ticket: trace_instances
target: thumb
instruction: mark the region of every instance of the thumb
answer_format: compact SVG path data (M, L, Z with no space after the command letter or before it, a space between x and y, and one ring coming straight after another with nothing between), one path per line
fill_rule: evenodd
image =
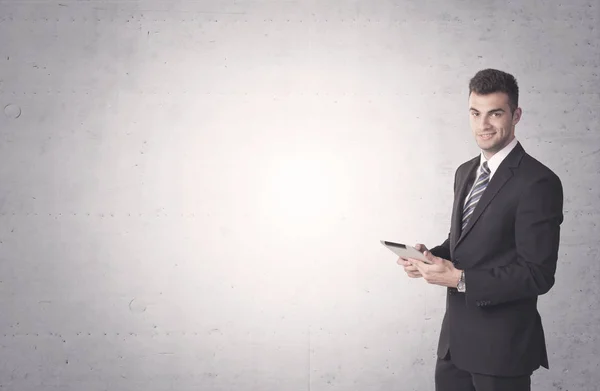
M415 246L415 247L418 251L423 253L424 251L428 251L427 247L424 244L418 243Z
M441 258L435 257L430 251L426 250L423 254L431 263L436 264L441 262Z

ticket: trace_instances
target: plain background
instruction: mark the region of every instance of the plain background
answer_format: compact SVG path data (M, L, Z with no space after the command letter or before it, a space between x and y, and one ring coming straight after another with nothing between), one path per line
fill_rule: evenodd
M0 1L0 389L21 391L42 390L261 390L432 390L437 339L445 302L445 289L407 278L381 239L438 245L449 231L454 168L478 153L468 122L467 81L480 69L492 67L513 73L519 81L523 116L516 133L526 150L560 175L565 191L565 212L556 285L539 303L547 338L551 369L534 373L534 390L599 390L600 260L598 241L600 145L599 121L600 1L590 1L284 1Z

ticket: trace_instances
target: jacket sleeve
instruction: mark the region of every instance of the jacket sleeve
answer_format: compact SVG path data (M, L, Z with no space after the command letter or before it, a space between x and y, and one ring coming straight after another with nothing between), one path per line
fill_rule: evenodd
M451 255L450 252L450 234L448 237L442 244L430 249L431 254L437 257L444 258L442 259L450 260Z
M516 255L514 260L508 265L485 270L474 269L465 271L466 295L467 301L482 307L496 305L508 302L537 297L548 292L554 284L560 237L560 225L563 220L563 189L560 179L552 174L533 181L521 195L517 208L515 222L515 235Z

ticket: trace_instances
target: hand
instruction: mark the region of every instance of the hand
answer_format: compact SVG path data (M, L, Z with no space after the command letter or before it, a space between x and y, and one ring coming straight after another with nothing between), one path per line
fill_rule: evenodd
M410 278L418 278L423 277L419 270L416 266L412 264L415 262L403 257L399 257L397 263L403 266L405 271ZM416 244L415 247L418 251L423 252L428 250L426 246L422 244Z
M451 261L438 257L432 255L429 250L425 250L423 253L432 264L428 264L420 260L414 259L408 259L416 268L418 272L428 283L448 287L456 287L460 279L461 270L455 268L453 263Z

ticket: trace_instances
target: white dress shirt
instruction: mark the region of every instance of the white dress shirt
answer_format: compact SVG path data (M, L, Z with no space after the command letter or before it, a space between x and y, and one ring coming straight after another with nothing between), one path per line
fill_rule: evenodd
M474 186L477 182L477 180L481 174L481 168L483 163L487 161L490 172L490 182L494 174L497 170L499 166L502 162L515 147L518 142L516 137L501 150L496 153L488 160L485 157L483 151L481 151L480 158L480 162L478 170L478 175L476 179L473 184ZM465 198L463 205L464 206L469 198L468 196L472 189L471 189Z

